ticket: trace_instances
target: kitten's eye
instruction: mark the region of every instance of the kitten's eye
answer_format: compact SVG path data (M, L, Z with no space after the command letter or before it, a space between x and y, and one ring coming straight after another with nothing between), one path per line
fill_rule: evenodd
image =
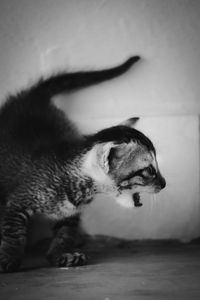
M156 175L156 171L152 165L151 165L145 169L149 174L149 175L154 176Z

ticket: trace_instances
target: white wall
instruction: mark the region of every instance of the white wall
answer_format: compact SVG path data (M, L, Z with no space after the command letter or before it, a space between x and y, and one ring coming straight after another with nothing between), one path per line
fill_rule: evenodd
M14 91L25 85L42 73L46 74L58 69L100 68L117 64L122 61L130 55L137 54L142 55L142 61L124 76L106 84L80 92L71 96L67 103L63 98L59 98L59 105L64 108L72 119L78 120L83 130L95 130L98 126L103 127L107 124L111 124L131 116L165 116L165 118L152 118L157 127L152 127L153 122L144 121L149 127L150 137L157 142L158 138L165 147L169 147L170 151L164 151L163 163L164 169L168 169L168 174L171 186L164 198L177 199L176 212L180 206L179 218L174 211L174 207L157 201L152 210L151 215L159 218L157 211L167 211L166 223L175 223L172 227L168 226L167 234L157 219L156 229L144 229L154 225L149 220L138 229L133 222L125 235L123 230L130 221L126 222L126 218L121 208L117 210L116 220L123 217L118 234L128 237L171 237L175 235L181 238L195 237L200 231L196 222L200 214L198 208L198 155L199 151L198 138L198 123L197 116L200 111L200 103L199 99L200 89L200 0L175 0L171 1L159 0L75 0L35 0L0 0L0 94L3 99L7 92ZM176 161L173 150L174 143L176 150L177 163L176 170L183 187L181 192L176 180L171 181L175 176L171 173ZM190 130L186 137L179 138L182 133L181 127L191 123L192 134L190 139ZM189 207L187 190L192 192L191 203ZM185 229L191 220L192 225L190 230L185 235ZM158 129L163 127L165 134L165 141ZM187 207L191 209L187 221L185 212ZM112 211L108 204L103 203L107 206L108 213ZM100 223L96 223L97 229L101 230ZM178 115L175 119L166 116ZM117 234L112 226L111 233ZM187 196L181 199L182 192ZM175 126L177 130L172 129L171 124ZM177 117L183 114L187 117ZM187 163L183 160L187 156ZM191 166L195 166L194 173ZM184 140L187 146L185 151ZM135 231L134 235L129 233Z

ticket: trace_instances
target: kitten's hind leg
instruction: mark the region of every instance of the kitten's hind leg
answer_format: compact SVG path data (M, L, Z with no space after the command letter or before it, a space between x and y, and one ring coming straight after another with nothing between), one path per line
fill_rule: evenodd
M1 235L0 258L0 264L4 272L14 272L18 270L20 266L22 259L24 255L24 251L26 243L27 233L27 228L30 216L32 214L30 210L16 206L12 205L6 208L4 217L3 218L1 228Z
M87 260L87 256L83 253L78 251L77 249L82 241L82 234L80 226L80 220L79 216L75 216L68 219L56 230L56 234L51 244L47 254L47 258L51 265L58 267L67 267L78 266L86 264Z

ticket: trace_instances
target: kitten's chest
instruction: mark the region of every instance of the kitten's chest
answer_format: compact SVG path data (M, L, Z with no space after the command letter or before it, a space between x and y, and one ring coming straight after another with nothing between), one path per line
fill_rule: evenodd
M79 211L75 205L70 202L67 196L65 196L65 198L60 201L59 201L56 203L51 211L49 211L48 216L50 219L57 220L62 220L62 219L70 217L78 213Z
M74 181L69 181L62 185L62 187L59 187L54 195L52 195L52 199L51 201L47 201L47 207L48 212L46 211L51 219L58 220L65 218L70 217L80 212L84 206L91 202L94 198L95 190L93 186L90 182L82 182L79 180L76 181L72 180Z

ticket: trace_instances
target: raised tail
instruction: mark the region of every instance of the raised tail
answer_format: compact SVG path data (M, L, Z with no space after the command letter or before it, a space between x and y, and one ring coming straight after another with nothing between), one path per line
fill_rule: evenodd
M62 73L51 77L45 80L41 79L33 89L34 91L49 97L52 97L58 94L75 91L80 89L106 81L121 75L131 68L131 66L137 62L141 58L138 56L133 56L120 65L112 68L102 70L90 71L83 71L71 73Z

